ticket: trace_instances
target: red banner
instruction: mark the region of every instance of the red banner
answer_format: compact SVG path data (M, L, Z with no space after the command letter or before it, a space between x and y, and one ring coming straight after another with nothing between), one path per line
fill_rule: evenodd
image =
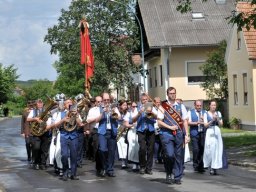
M81 64L86 64L86 82L88 82L89 78L93 77L94 69L94 59L92 50L90 41L89 34L88 24L84 18L80 23L80 31L81 49Z

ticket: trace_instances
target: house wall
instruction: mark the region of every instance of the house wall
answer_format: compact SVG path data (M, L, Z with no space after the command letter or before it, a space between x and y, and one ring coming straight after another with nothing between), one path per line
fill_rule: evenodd
M229 96L229 114L230 118L235 117L241 119L242 124L242 128L253 130L255 129L255 102L254 104L255 96L253 88L252 86L256 84L255 80L256 74L256 67L252 63L252 61L248 59L248 55L245 42L243 36L242 31L240 36L241 38L241 48L238 50L237 31L235 27L232 32L227 53L226 60L227 58L228 74ZM248 99L248 104L244 104L244 92L243 77L243 73L247 73L247 77ZM237 89L238 101L235 105L234 94L234 83L233 76L237 74Z
M187 62L195 61L196 62L205 62L207 58L207 53L214 49L214 47L191 47L189 48L172 48L169 54L169 76L170 74L169 81L168 80L169 86L174 86L177 90L177 98L182 98L186 102L198 99L206 99L206 95L205 91L201 88L199 83L191 84L188 83L187 74ZM162 65L164 69L165 62L166 58L164 58L163 50L162 48L160 57L156 57L152 59L147 61L148 65L146 68L151 69L151 73L153 84L152 88L149 85L149 75L148 78L148 92L151 97L159 96L162 99L166 99L166 90L165 85L161 86L159 85L160 79L160 75L159 66ZM153 72L155 67L157 67L157 78L158 84L156 87L154 84L154 76ZM163 71L163 75L168 75L167 71Z
M181 98L185 101L200 99L206 99L206 95L205 91L201 88L199 83L188 83L187 72L187 62L193 62L191 61L200 62L205 62L207 59L207 53L214 49L212 48L214 47L192 47L188 48L173 48L170 55L170 73L169 84L177 89L177 98Z

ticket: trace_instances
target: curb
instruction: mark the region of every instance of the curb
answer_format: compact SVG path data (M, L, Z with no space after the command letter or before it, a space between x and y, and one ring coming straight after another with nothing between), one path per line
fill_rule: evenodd
M228 163L235 166L245 167L249 167L254 168L256 169L256 164L254 163L244 162L240 162L236 160L228 160Z

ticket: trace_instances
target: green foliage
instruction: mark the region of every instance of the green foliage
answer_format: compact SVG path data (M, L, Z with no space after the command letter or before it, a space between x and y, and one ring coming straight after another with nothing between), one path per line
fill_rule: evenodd
M15 87L15 81L19 76L16 74L17 70L18 69L14 68L14 65L12 65L5 67L0 63L0 103L6 103L8 99L12 94Z
M21 115L23 110L26 105L25 97L23 96L14 96L14 95L11 97L10 98L6 104L6 108L7 106L9 109L9 116L16 115Z
M240 119L235 117L231 117L231 119L229 121L229 125L232 126L238 125L242 122L241 121Z
M31 87L27 87L23 88L25 93L24 97L26 102L31 100L35 100L39 98L43 99L45 101L47 100L47 96L48 96L52 98L55 94L56 95L58 91L54 89L53 82L46 80L39 80L34 83L33 84Z
M200 67L205 77L205 82L201 84L201 87L205 90L207 95L209 99L219 98L222 99L226 99L228 96L228 87L227 70L227 66L224 59L225 55L226 45L226 41L222 41L217 49L213 51L208 54L208 58L205 64Z
M224 144L226 148L235 147L243 146L256 145L256 135L254 134L241 134L243 135L228 137L223 137Z
M139 42L137 37L138 31L132 10L127 9L126 5L133 6L133 0L126 0L121 2L124 6L117 3L112 3L108 0L103 0L99 1L91 0L86 1L80 0L72 1L68 10L61 10L61 15L58 24L48 29L48 33L45 37L45 42L51 45L51 54L59 54L59 61L56 61L54 65L58 74L58 78L55 84L56 88L68 95L76 95L84 91L84 66L80 64L80 39L79 35L80 31L78 25L84 14L89 24L89 29L91 42L95 60L95 73L92 82L91 92L95 94L108 89L108 86L112 81L115 85L117 89L131 83L130 72L136 68L132 63L130 59L130 53L137 48Z

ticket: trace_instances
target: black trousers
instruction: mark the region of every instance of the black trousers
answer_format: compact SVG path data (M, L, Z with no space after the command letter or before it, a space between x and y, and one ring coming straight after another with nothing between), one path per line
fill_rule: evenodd
M48 156L49 149L51 141L51 136L50 138L47 134L43 134L45 135L39 137L37 136L33 136L32 139L32 155L33 163L35 164L39 164L46 165L46 163Z
M27 155L27 159L30 160L31 160L32 154L32 141L33 137L31 136L26 136L25 138L25 142Z
M202 132L197 135L198 136L193 136L191 135L192 148L193 158L193 166L195 170L199 170L204 168L203 161L204 146L205 142L205 134L206 133Z
M142 133L141 132L137 132L138 134L138 142L140 147L139 150L139 163L141 168L150 171L152 170L153 163L154 149L155 137L155 133L154 131L152 132L146 131Z

